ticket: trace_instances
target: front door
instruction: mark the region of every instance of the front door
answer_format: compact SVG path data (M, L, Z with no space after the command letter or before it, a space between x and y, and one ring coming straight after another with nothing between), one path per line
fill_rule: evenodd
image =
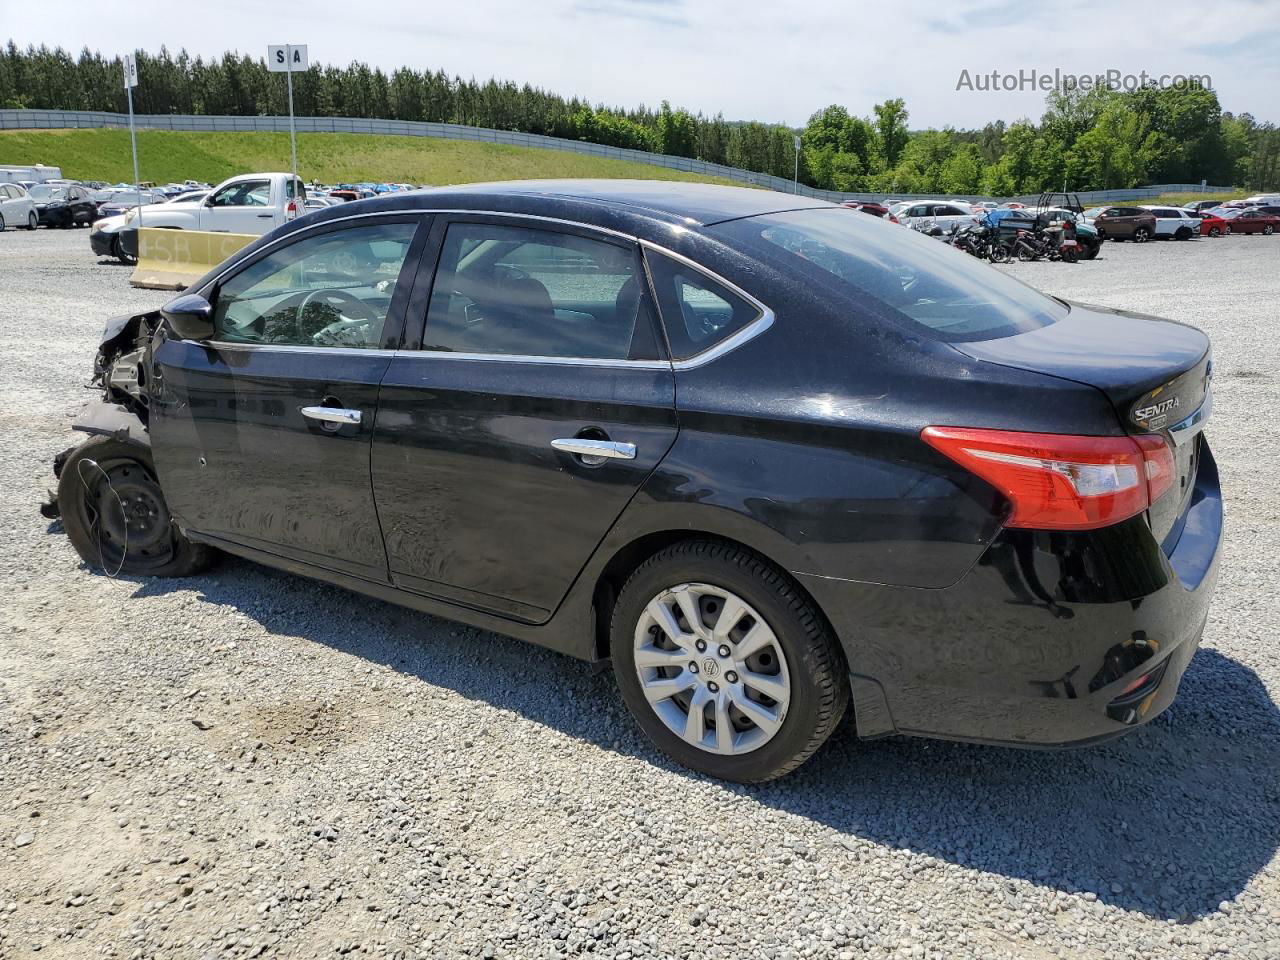
M240 179L216 191L207 199L201 212L201 228L207 231L262 235L276 225L270 179Z
M527 622L548 620L595 548L676 438L673 370L659 350L651 299L635 244L605 234L538 221L461 215L437 223L432 247L439 250L437 272L422 277L413 297L426 318L420 343L396 355L383 381L372 455L373 482L393 583L405 589Z
M297 234L245 264L205 294L213 305L216 331L211 342L167 340L153 352L150 427L157 470L170 509L184 527L199 533L374 580L386 581L385 554L370 487L369 456L379 385L402 334L404 306L425 233L420 216L399 215L325 224Z

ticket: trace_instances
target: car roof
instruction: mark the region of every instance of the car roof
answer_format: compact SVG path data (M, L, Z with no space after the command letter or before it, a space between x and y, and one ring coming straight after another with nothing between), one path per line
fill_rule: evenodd
M395 210L472 210L545 215L618 230L640 229L642 224L658 223L688 227L705 226L742 218L797 209L838 208L836 203L768 190L687 182L650 180L582 180L534 180L468 184L411 191L393 191L338 207L345 218L367 212ZM326 218L326 211L316 211L313 223Z

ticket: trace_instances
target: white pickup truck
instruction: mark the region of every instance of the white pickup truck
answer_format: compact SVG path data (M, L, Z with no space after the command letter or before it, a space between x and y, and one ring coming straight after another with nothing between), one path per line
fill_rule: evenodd
M305 187L301 180L286 173L257 173L233 177L216 186L203 201L165 203L145 206L141 211L141 225L147 227L179 229L261 235L305 212ZM138 207L128 214L128 227L138 226Z

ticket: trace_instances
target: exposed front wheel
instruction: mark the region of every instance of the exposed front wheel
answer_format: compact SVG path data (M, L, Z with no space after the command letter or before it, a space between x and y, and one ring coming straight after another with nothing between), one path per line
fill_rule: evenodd
M70 452L62 466L57 493L58 510L68 537L82 560L112 575L188 576L207 567L214 553L208 546L190 542L172 522L147 448L102 436L92 437Z
M836 642L822 616L783 573L752 552L724 543L703 540L678 543L649 559L628 579L615 606L611 628L611 653L619 689L631 713L654 744L684 766L727 780L756 783L787 774L811 756L837 727L849 699L847 670Z
M1223 231L1218 227L1214 226L1209 229L1208 234L1211 238L1217 238L1221 236Z
M111 246L112 255L122 263L129 265L135 265L137 262L137 258L127 253L124 248L121 234L117 233L112 239Z

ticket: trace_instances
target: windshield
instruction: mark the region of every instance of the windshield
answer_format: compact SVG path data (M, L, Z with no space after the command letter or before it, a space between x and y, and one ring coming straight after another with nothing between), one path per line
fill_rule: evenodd
M28 192L33 199L41 201L58 200L66 199L67 195L67 188L59 186L51 186L44 184L38 184L31 187Z
M768 264L854 304L872 298L889 309L893 317L938 339L953 341L976 340L1007 336L1046 326L1067 315L1067 307L1032 288L936 240L872 217L855 217L846 209L833 206L738 219L710 229Z

